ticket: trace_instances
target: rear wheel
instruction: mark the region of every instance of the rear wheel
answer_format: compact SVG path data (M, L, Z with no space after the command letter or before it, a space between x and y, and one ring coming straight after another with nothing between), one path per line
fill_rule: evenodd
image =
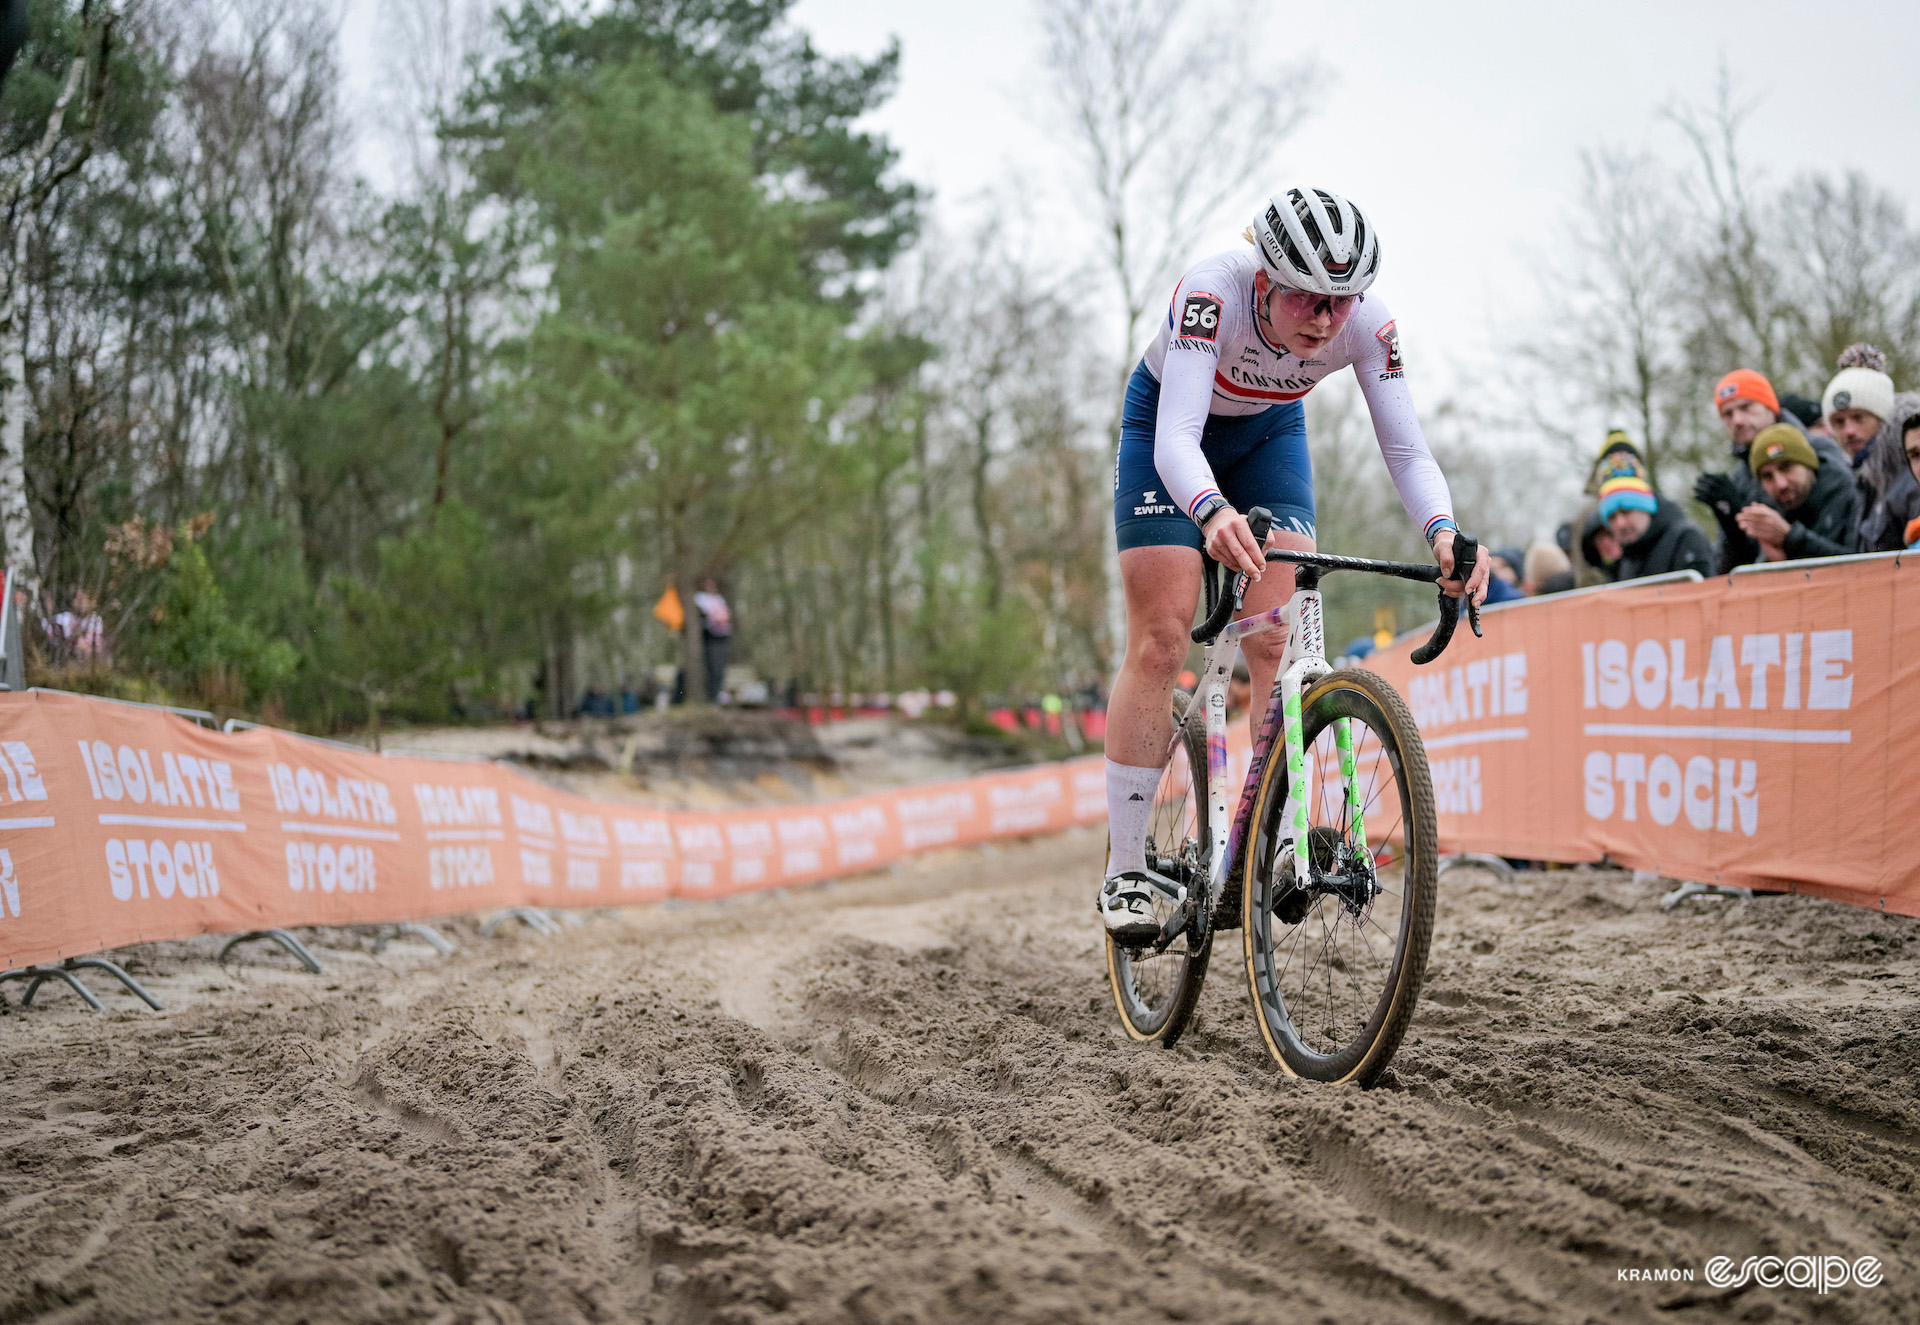
M1189 1022L1202 986L1210 954L1211 938L1205 905L1196 905L1188 926L1158 955L1148 947L1127 948L1107 938L1107 961L1113 997L1124 1029L1131 1039L1172 1046ZM1177 694L1172 708L1176 734L1159 786L1149 828L1146 854L1149 868L1188 887L1190 895L1199 896L1205 888L1204 866L1210 845L1206 811L1206 759L1204 731L1180 728L1189 699ZM1178 910L1173 898L1156 893L1155 914L1162 924Z
M1282 824L1290 774L1283 749L1276 749L1265 765L1254 813L1255 836L1243 869L1244 949L1257 1020L1269 1050L1288 1073L1316 1081L1371 1083L1390 1060L1410 1023L1424 976L1434 919L1437 858L1435 808L1424 747L1403 699L1386 680L1368 671L1344 668L1321 679L1301 698L1302 734L1309 788L1304 816L1309 858L1308 878L1299 880L1291 842L1302 824ZM1366 836L1354 831L1338 730L1346 719Z

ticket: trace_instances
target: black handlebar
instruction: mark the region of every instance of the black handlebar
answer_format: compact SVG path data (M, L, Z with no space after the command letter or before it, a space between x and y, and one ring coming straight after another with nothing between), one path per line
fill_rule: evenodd
M1268 563L1277 561L1315 568L1319 571L1347 570L1381 574L1418 582L1436 583L1443 577L1438 565L1382 561L1314 552L1269 549L1264 553ZM1194 643L1209 645L1226 626L1242 602L1247 577L1241 572L1231 576L1228 590L1214 598L1212 575L1215 563L1203 553L1211 611L1207 619L1190 632ZM1457 625L1461 600L1439 593L1440 621L1431 638L1411 654L1414 664L1425 665L1445 650ZM1455 578L1464 583L1474 572L1479 549L1476 541L1466 533L1457 532L1454 540ZM1257 541L1264 542L1274 520L1266 508L1254 507L1248 514L1249 527ZM1482 635L1477 605L1467 600L1468 616L1474 635Z
M1457 626L1461 599L1450 597L1443 590L1439 595L1440 620L1429 640L1411 653L1411 660L1417 665L1424 665L1439 657L1450 641ZM1457 532L1454 541L1455 575L1463 584L1471 577L1477 559L1478 545L1471 536ZM1469 597L1466 601L1470 624L1476 638L1482 634L1477 607Z
M1190 632L1193 642L1204 645L1210 643L1225 627L1242 602L1246 578L1245 573L1236 573L1229 578L1228 590L1219 594L1217 601L1213 600L1212 576L1214 563L1203 550L1204 574L1207 578L1208 597L1212 604L1212 610L1206 620ZM1255 507L1248 514L1249 529L1257 542L1264 543L1273 523L1273 517L1265 507ZM1269 560L1275 555L1269 550Z

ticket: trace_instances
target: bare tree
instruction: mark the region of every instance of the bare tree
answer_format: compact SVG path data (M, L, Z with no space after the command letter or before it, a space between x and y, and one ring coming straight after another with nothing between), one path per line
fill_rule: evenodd
M1635 435L1656 475L1667 457L1683 452L1691 459L1699 438L1691 428L1697 414L1686 356L1699 277L1692 259L1692 220L1673 200L1676 190L1671 174L1652 157L1604 150L1582 153L1582 183L1559 261L1543 267L1542 289L1555 313L1519 349L1538 368L1543 390L1529 394L1531 425L1563 445L1575 465L1593 458L1601 429L1620 425Z
M26 482L26 420L30 399L25 354L30 286L27 271L30 251L42 210L62 183L77 173L91 155L100 121L99 109L108 88L107 67L115 15L103 5L99 11L84 14L79 48L70 60L67 77L50 113L41 138L0 187L0 206L10 229L3 312L0 316L0 373L5 379L4 396L0 396L0 525L10 563L22 572L30 591L37 597L40 572ZM83 132L71 138L64 132L66 118L83 89Z
M1894 381L1908 385L1920 377L1920 237L1908 228L1903 208L1894 197L1857 172L1838 180L1817 176L1796 179L1770 210L1770 232L1789 286L1799 370L1813 380L1832 374L1837 356L1846 346L1865 340L1885 348Z
M1698 227L1694 247L1700 278L1698 298L1707 314L1695 329L1704 350L1722 360L1741 359L1772 379L1791 367L1793 320L1780 269L1768 242L1766 219L1757 192L1760 182L1750 172L1740 151L1740 133L1754 105L1738 103L1730 74L1723 63L1711 109L1681 103L1668 109L1663 116L1680 130L1692 150L1697 171L1680 177L1681 192L1693 202Z
M1118 303L1118 380L1123 387L1143 317L1187 261L1202 233L1231 202L1246 202L1273 186L1274 154L1305 117L1327 77L1311 59L1256 69L1245 9L1206 16L1185 0L1038 0L1046 38L1046 61L1098 219L1104 269ZM1125 612L1111 520L1105 521L1109 658L1117 662L1124 641ZM1121 403L1117 390L1109 428L1110 450L1117 446Z

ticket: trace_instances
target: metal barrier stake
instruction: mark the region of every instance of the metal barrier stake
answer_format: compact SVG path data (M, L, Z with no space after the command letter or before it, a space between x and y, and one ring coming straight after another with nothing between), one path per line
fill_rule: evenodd
M1515 872L1502 857L1484 853L1461 853L1441 856L1436 878L1443 876L1450 870L1457 867L1475 867L1487 869L1503 882L1513 882Z
M442 957L453 955L454 946L432 927L423 923L406 922L393 925L375 939L372 950L376 955L397 938L409 936L420 939L435 949Z
M1689 898L1698 896L1738 898L1750 900L1753 895L1752 890L1747 888L1683 881L1680 885L1663 896L1660 904L1663 911L1670 911Z
M482 923L480 931L483 937L492 937L505 920L516 919L545 938L559 934L559 927L537 908L529 906L507 908L494 914Z
M268 939L277 943L302 963L309 972L317 975L324 974L324 968L306 947L288 931L277 927L245 932L230 939L222 948L217 960L224 965L232 949L241 943L261 939Z

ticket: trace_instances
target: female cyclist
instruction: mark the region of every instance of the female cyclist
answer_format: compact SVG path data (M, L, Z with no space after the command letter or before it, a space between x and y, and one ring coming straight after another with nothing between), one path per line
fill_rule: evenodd
M1174 293L1167 321L1149 345L1127 388L1115 482L1115 516L1127 610L1127 650L1108 705L1106 780L1112 853L1097 905L1109 932L1124 942L1146 942L1158 934L1145 873L1144 842L1169 743L1171 692L1186 655L1199 590L1200 552L1251 577L1243 615L1285 604L1295 583L1290 564L1267 564L1242 512L1263 505L1276 516L1270 546L1306 552L1315 548L1314 502L1302 398L1328 375L1352 365L1369 408L1379 446L1406 510L1424 533L1443 573L1452 576L1454 529L1449 491L1421 430L1405 384L1394 320L1379 300L1366 297L1379 268L1379 242L1368 220L1351 202L1324 190L1294 188L1273 196L1245 235L1254 247L1210 256L1187 271ZM1254 697L1269 695L1287 640L1277 631L1249 637L1244 644ZM1446 593L1484 599L1489 560L1479 560L1469 584L1441 580ZM1256 729L1265 714L1262 700L1249 716Z

